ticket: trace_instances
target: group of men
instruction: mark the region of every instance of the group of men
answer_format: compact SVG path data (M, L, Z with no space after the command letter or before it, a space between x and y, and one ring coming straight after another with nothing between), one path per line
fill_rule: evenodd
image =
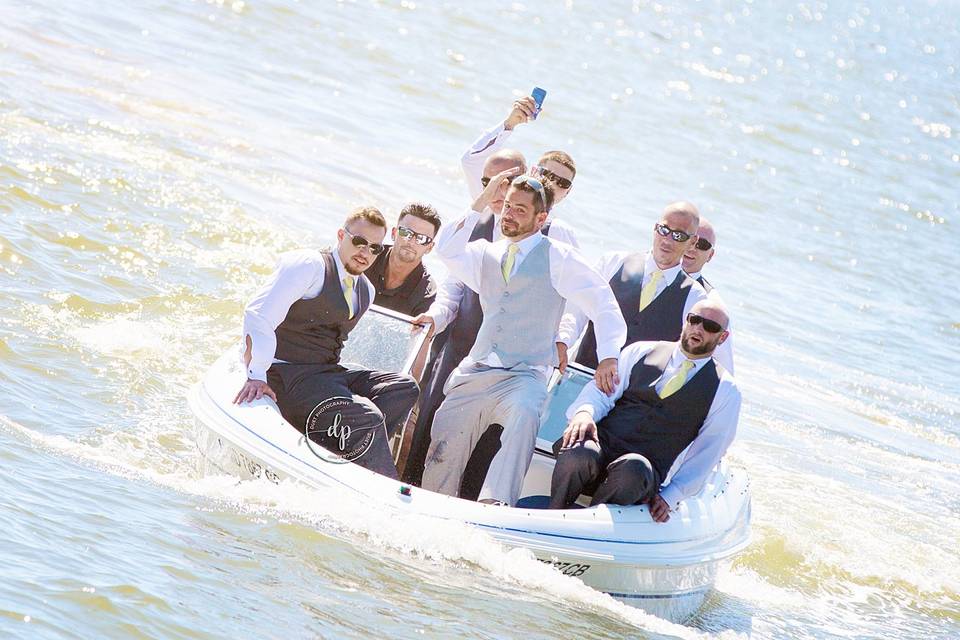
M245 361L248 379L234 401L240 404L267 396L276 401L285 419L317 443L371 470L397 478L388 443L417 405L416 422L403 479L429 490L494 504L515 505L532 458L553 369L565 370L571 348L574 361L596 372L567 412L568 426L556 444L550 507L568 508L583 494L594 504L648 504L654 520L663 522L684 498L697 493L734 438L741 399L734 380L729 313L701 271L715 253L716 232L690 202L668 204L654 226L650 248L606 254L594 265L581 255L573 228L560 218L577 173L572 157L563 151L547 151L529 171L522 153L504 146L517 127L534 119L538 108L530 97L515 101L506 119L480 137L461 159L473 203L463 216L444 224L430 205L412 204L403 209L386 246L387 222L372 206L350 213L331 251L297 251L282 256L277 270L246 307L244 318ZM372 302L406 314L433 335L429 358L419 383L408 375L363 369L338 361L345 338ZM348 429L316 428L318 407L332 398L349 399L337 410ZM438 288L421 261L433 249L450 273Z

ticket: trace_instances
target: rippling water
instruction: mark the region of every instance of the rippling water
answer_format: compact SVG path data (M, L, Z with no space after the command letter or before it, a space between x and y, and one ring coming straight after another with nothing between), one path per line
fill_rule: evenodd
M960 8L955 2L450 3L321 2L21 3L0 0L0 507L2 515L0 637L636 637L947 638L960 636L960 295L957 291L960 154ZM450 217L467 204L457 158L469 142L535 84L549 89L542 119L519 129L512 141L530 156L557 146L571 151L581 171L563 216L578 229L587 253L648 246L651 224L663 204L680 197L695 201L719 229L718 254L707 271L734 309L739 377L747 402L733 459L753 475L755 542L720 579L717 591L689 629L668 624L619 605L474 532L388 519L299 490L200 475L185 390L236 336L243 304L283 249L326 243L348 209L369 202L394 215L407 200L429 200Z

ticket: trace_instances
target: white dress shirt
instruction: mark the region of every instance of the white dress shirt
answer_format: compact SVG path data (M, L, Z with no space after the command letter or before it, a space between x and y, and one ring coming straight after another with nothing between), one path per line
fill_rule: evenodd
M264 286L259 289L245 308L243 320L244 341L248 335L252 341L251 360L247 370L248 379L266 381L266 372L272 363L284 361L275 359L276 347L276 328L284 321L290 308L297 300L315 298L323 288L325 277L325 262L321 252L313 250L299 250L282 254L279 258L277 268ZM335 249L332 253L342 289L345 293L343 278L349 275ZM358 309L359 299L356 285L359 281L359 276L352 276L356 279L353 291L353 309ZM374 300L376 293L373 284L367 281L370 302Z
M581 335L587 323L587 317L573 305L568 304L561 322L558 338L571 348ZM663 271L657 265L651 252L646 253L642 286L646 285L650 280L654 271L660 270L663 274L657 283L654 299L670 286L682 269L681 263ZM618 251L605 254L597 261L595 268L607 282L620 270L629 252ZM707 293L699 283L694 281L687 296L684 306L678 321L682 327L688 313L696 303L707 298ZM725 368L733 374L733 356L729 338L717 350L714 357Z
M683 499L699 492L710 473L723 456L735 437L741 403L741 394L731 373L719 368L720 378L719 385L706 417L696 437L686 450L682 461L669 482L659 493L673 510ZM594 381L590 381L567 410L568 420L581 411L587 411L596 423L608 415L629 385L631 372L636 363L658 343L643 341L626 346L620 354L618 369L620 381L611 397L598 389ZM658 392L688 358L683 353L678 344L662 376L655 385ZM688 382L709 361L709 357L690 359L694 366L687 375Z
M576 249L564 243L551 242L549 253L551 284L560 295L585 310L597 329L598 351L604 358L617 356L626 336L626 327L615 298L606 281L593 269ZM505 238L492 243L485 240L469 241L469 237L482 214L471 210L464 218L443 225L435 240L436 254L447 266L451 275L475 291L479 291L483 256L486 251L502 264L510 241ZM519 249L514 261L514 273L533 248L543 240L543 234L535 233L517 243Z

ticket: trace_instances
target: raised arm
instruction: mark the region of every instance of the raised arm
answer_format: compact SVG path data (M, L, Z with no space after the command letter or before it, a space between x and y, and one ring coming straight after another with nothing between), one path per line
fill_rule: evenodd
M505 120L484 132L464 153L461 158L461 164L471 197L476 198L483 189L481 179L483 175L483 169L487 159L502 148L504 144L511 134L515 126L529 120L535 107L532 97L528 96L514 102Z

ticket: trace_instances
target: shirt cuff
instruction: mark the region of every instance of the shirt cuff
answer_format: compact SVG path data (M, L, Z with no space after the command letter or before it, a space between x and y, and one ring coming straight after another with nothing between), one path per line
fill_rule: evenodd
M585 403L578 406L571 411L568 411L567 417L569 421L571 419L578 413L583 412L588 412L592 420L596 421L595 414L595 410L593 406L589 403Z
M261 367L248 367L246 371L247 378L251 380L258 380L266 383L267 381L266 369Z
M608 345L597 345L597 353L598 363L606 359L611 358L618 359L620 354L620 349L611 347Z
M669 506L672 511L677 509L680 503L684 498L679 489L671 484L663 488L660 492L660 496Z

